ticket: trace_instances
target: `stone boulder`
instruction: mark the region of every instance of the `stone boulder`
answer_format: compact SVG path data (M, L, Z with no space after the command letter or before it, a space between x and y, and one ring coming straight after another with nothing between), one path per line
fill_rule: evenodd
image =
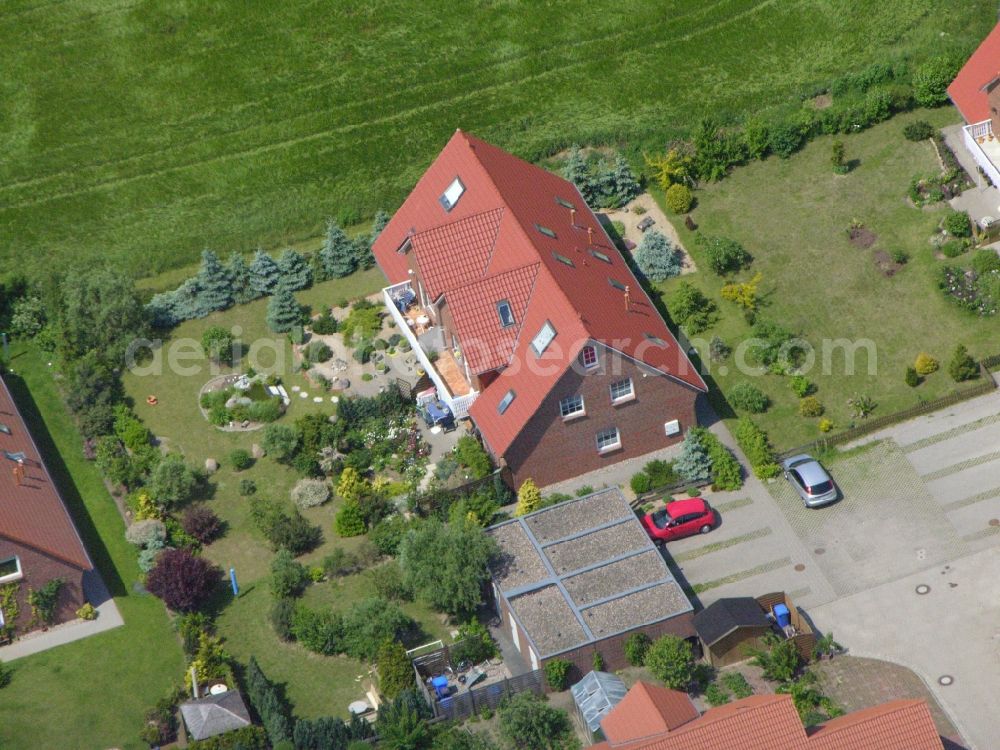
M206 458L204 465L206 472L210 473L214 473L219 469L219 464L217 460L213 458Z
M254 443L251 448L251 454L254 459L259 459L265 457L265 452L261 445Z

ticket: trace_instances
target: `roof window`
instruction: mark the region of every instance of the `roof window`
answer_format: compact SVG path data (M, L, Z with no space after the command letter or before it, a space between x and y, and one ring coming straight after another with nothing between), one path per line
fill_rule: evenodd
M660 346L666 347L668 343L661 338L647 332L643 334L647 340Z
M499 301L497 304L497 311L502 327L506 328L514 325L515 320L511 306L508 300L504 299Z
M516 392L512 389L506 393L497 406L497 410L500 415L503 415L516 397Z
M548 237L554 239L557 237L556 233L551 229L536 223L535 227L539 232Z
M569 258L554 251L553 252L553 257L558 261L570 267L575 267L574 262Z
M546 321L536 335L532 340L530 345L536 356L541 356L551 343L556 335L556 331L550 321Z
M571 202L564 199L558 196L555 197L555 202L560 205L568 209L575 209L575 205Z
M453 209L465 191L465 186L457 175L456 177L440 197L439 201L445 210L449 212Z
M621 291L626 291L627 287L625 285L613 278L609 277L608 281L611 286Z
M600 251L593 249L588 250L592 256L606 263L611 264L612 262L611 258L606 254Z

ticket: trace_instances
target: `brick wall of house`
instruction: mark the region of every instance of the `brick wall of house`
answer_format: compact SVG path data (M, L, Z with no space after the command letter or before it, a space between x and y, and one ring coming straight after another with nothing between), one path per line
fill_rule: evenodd
M695 411L697 391L664 376L651 374L632 360L598 348L600 367L592 371L577 373L578 368L569 368L504 455L517 487L529 476L540 486L552 484L672 445L683 439L683 431L696 424ZM601 454L596 449L596 435L600 430L617 426L621 439L621 449ZM630 402L614 405L611 401L609 389L611 383L631 376L635 397ZM560 417L559 403L564 397L578 393L584 396L585 414L567 419ZM672 438L665 435L664 423L679 419L681 432Z
M64 582L59 595L55 622L62 622L75 619L75 612L85 601L82 584L83 573L78 569L61 561L41 553L34 549L6 539L0 539L0 561L15 556L19 557L23 576L19 582L17 598L19 609L15 630L19 634L29 631L31 618L31 608L27 599L29 589L36 589L55 578L61 578Z

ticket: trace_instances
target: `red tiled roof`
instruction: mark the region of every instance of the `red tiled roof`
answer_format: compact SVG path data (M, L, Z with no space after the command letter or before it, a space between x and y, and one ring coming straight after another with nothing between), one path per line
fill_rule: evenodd
M598 341L693 389L704 391L708 388L572 183L458 130L374 243L373 253L391 284L408 280L407 259L397 251L410 235L421 274L434 294L443 292L454 317L458 308L454 288L479 279L484 297L466 314L459 313L463 349L500 347L500 353L477 357L477 367L510 361L510 365L481 393L469 411L494 454L503 455L587 341ZM503 283L489 278L533 264L539 268L519 324L512 358L508 353L510 338L500 332L499 322L489 310L499 300L484 296L499 293ZM558 334L541 359L534 356L528 345L547 320ZM445 211L438 198L458 175L466 189L450 211ZM501 417L496 406L510 389L517 397ZM610 284L611 279L630 288L630 304L626 310L624 293ZM492 239L490 222L502 209ZM462 227L475 227L470 239L460 232ZM574 204L576 220L560 201ZM467 304L473 292L456 293ZM467 331L477 337L466 341Z
M470 371L479 374L509 364L539 268L538 263L485 277L485 278L447 291L446 300L463 345L462 353L468 360ZM498 300L508 300L514 317L514 324L505 328L499 327L497 305Z
M0 379L0 422L9 428L11 435L0 431L0 451L26 454L24 478L19 487L13 473L15 463L0 453L0 537L30 547L82 570L90 570L92 565L76 529L5 383Z
M609 743L616 745L654 737L673 730L699 717L699 712L686 693L640 681L635 684L626 695L601 722L601 728Z
M967 61L947 90L949 96L968 124L980 122L991 118L986 93L981 89L1000 75L1000 25L998 23Z
M815 727L807 733L802 724L790 695L757 695L709 710L703 715L655 738L623 744L611 741L593 746L593 750L717 750L721 748L738 748L742 750L872 750L944 750L926 702L917 700L895 701L842 716ZM602 720L602 730L626 701L627 697Z

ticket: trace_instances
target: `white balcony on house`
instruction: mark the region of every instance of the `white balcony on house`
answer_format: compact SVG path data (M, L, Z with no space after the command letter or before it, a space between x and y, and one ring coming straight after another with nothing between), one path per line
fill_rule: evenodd
M397 326L408 341L422 368L427 374L436 388L439 398L448 405L456 419L467 418L469 408L479 394L471 385L471 375L466 362L460 351L448 344L444 330L434 322L432 311L420 306L418 297L408 281L383 288L384 301Z
M963 126L963 138L966 149L994 186L1000 188L1000 144L1000 138L994 135L991 121L987 120L977 123Z

